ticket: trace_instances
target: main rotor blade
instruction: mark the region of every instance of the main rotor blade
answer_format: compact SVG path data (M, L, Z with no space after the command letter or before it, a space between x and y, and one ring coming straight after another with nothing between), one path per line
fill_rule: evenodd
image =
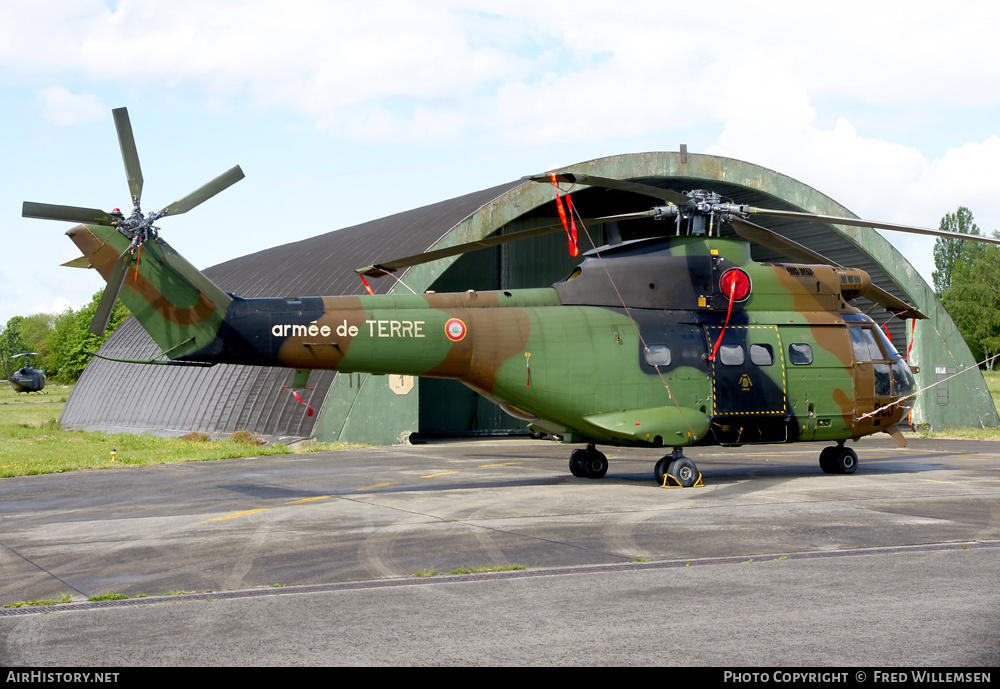
M130 251L127 249L116 261L110 275L105 289L100 300L89 330L93 334L100 336L105 331L126 276L131 257Z
M244 174L241 168L237 165L191 193L167 206L160 212L162 216L182 214L190 210L244 178Z
M776 252L795 262L831 265L837 267L843 267L837 263L814 251L794 241L761 226L734 217L731 222L733 228L737 235L746 240Z
M401 269L471 252L511 242L547 234L563 230L561 223L521 231L505 235L487 237L483 239L418 254L371 265L355 270L359 274L371 277L380 277L384 275Z
M87 224L113 226L118 217L104 211L97 209L30 202L23 202L22 209L22 217L66 221Z
M1000 244L1000 239L978 235L972 235L884 222L790 211L766 209L746 206L741 209L747 213L813 221L822 223L874 228L933 236L951 239L962 239L996 244Z
M125 107L112 110L123 160L126 171L130 193L134 203L141 198L143 179L133 134L127 110Z
M387 273L449 257L463 254L474 251L565 230L562 223L558 223L501 235L488 237L483 239L371 265L355 270L359 274L371 277L380 277ZM586 224L637 219L653 217L657 214L655 210L612 216L608 216L581 220Z
M735 233L742 238L776 252L796 262L828 265L839 268L844 267L836 262L790 239L758 225L734 217L731 222ZM925 319L926 317L914 307L873 283L865 295L871 301L881 306L887 311L901 318Z
M595 187L612 189L640 194L661 200L676 205L685 205L690 200L688 196L675 191L635 182L595 176L579 173L555 173L557 182L573 184L583 184ZM534 175L525 176L524 179L542 183L551 182L551 173L543 173Z

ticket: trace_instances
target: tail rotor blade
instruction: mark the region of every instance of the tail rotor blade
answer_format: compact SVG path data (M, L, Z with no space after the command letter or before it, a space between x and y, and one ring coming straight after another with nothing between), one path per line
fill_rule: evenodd
M111 272L105 289L100 300L90 327L90 332L99 336L103 334L106 328L125 279L131 258L131 255L127 249L116 261Z
M86 224L92 224L110 226L115 226L115 221L121 218L101 210L79 207L30 202L23 202L22 209L22 217L67 221Z
M163 216L174 215L185 213L244 178L244 174L241 168L237 165L191 193L169 205L159 213Z
M124 164L126 171L130 193L134 203L141 198L143 179L133 134L127 110L125 107L112 110L113 114Z

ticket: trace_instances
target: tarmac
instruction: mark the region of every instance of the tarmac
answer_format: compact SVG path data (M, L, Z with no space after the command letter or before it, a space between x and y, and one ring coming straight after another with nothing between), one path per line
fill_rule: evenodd
M409 445L0 479L0 605L73 596L67 605L0 607L0 665L82 667L308 665L572 665L900 667L997 666L1000 660L1000 442L913 439L902 450L889 438L873 437L853 444L861 463L856 475L825 475L817 466L822 443L685 450L703 474L704 488L659 488L651 478L656 451L604 447L611 464L605 479L574 478L568 471L569 446L544 441L490 440ZM129 599L86 602L102 594L122 594Z

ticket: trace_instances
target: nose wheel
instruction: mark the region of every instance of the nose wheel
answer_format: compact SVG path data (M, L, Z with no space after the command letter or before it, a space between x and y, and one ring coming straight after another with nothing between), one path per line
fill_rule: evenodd
M854 474L858 466L858 458L856 453L851 449L841 443L837 446L825 448L821 453L819 461L822 472L830 474Z
M608 467L608 461L605 455L596 449L594 445L590 444L586 449L575 450L571 455L569 464L570 470L573 476L585 478L598 479L605 477Z

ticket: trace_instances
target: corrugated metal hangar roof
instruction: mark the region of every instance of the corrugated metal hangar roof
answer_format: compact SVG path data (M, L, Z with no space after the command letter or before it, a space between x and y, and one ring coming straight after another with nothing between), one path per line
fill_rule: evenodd
M292 370L230 365L201 368L146 366L95 359L86 369L65 408L61 423L78 427L177 434L192 431L227 433L244 429L262 436L388 442L434 423L420 421L428 405L442 404L442 398L463 389L456 383L451 387L420 380L424 390L404 400L386 392L385 377L338 376L331 372L313 372L310 403L321 412L313 416L281 386L291 384ZM362 287L354 268L519 229L546 219L556 222L552 188L545 185L518 181L245 256L204 271L220 288L243 297L296 297L360 293ZM956 328L926 284L893 246L874 230L756 216L754 220L842 264L866 270L875 283L929 315L928 327L919 326L914 352L920 388L934 382L937 371L975 365ZM595 176L636 181L678 191L704 187L742 204L854 217L847 209L817 191L784 175L741 161L719 157L666 152L619 155L587 162L566 169ZM545 286L564 276L572 264L566 255L564 238L554 235L411 268L403 280L416 292ZM947 406L919 400L914 413L936 426L969 425L971 412L986 426L997 425L996 414L981 375L982 390L964 403ZM651 207L650 198L626 192L584 187L574 191L574 202L585 217L631 212ZM103 356L132 359L154 358L159 349L132 318L118 329L100 351ZM497 411L493 421L484 421L483 400L473 401L466 390L467 430L518 425ZM621 227L624 239L662 234L666 228L650 220ZM889 329L896 344L907 341L903 321L892 321ZM371 283L378 292L400 291L398 283L388 277ZM788 260L755 247L754 258L763 262ZM600 245L602 227L590 228ZM443 416L457 416L451 407Z

